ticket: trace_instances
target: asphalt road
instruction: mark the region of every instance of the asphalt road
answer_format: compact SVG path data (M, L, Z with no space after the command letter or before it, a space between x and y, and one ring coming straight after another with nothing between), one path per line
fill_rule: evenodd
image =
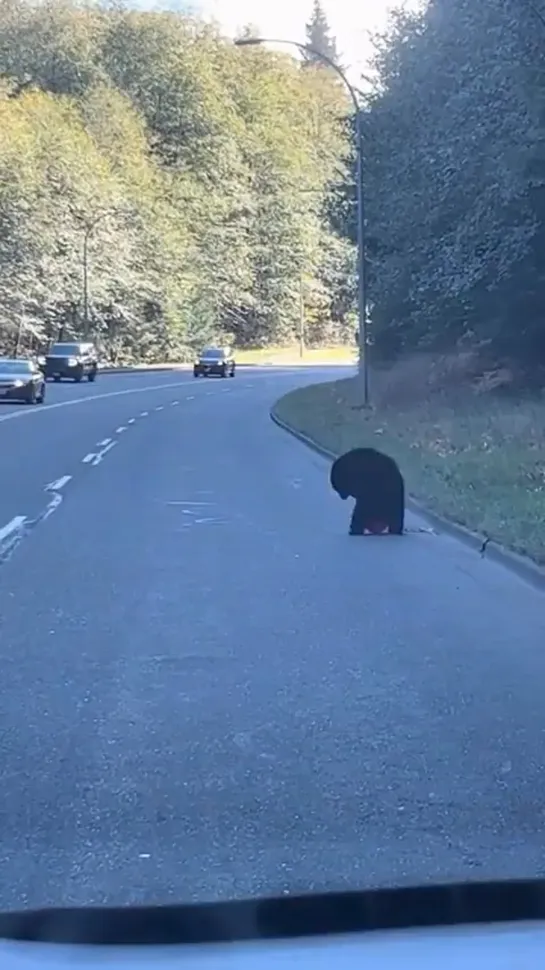
M339 372L245 370L233 381L194 381L185 373L109 376L91 387L51 386L45 408L0 408L0 649L2 678L0 712L0 907L174 901L440 880L544 875L545 612L543 595L454 540L416 532L398 539L355 539L346 535L350 508L328 491L327 463L274 426L267 415L270 404L290 386L335 376Z

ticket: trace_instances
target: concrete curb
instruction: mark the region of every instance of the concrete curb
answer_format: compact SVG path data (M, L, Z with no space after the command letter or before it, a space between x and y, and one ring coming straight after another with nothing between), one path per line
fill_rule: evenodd
M462 542L477 552L508 569L522 579L541 591L545 591L545 570L532 560L516 553L490 540L485 536L474 532L424 507L420 502L409 496L407 500L407 508L428 523L436 532L446 534ZM322 456L332 461L337 457L335 453L321 445L309 436L292 427L277 415L273 406L270 412L271 419L279 427Z

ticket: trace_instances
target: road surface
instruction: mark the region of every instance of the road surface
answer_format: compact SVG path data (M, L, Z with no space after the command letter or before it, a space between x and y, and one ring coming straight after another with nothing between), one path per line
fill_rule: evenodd
M346 535L350 509L328 490L327 463L270 423L268 408L278 396L295 385L338 376L338 371L247 369L233 381L194 381L184 373L109 376L88 387L50 386L47 407L0 407L0 606L1 696L0 907L106 903L167 902L452 879L544 875L545 612L543 595L452 539L416 532L399 539L354 539Z

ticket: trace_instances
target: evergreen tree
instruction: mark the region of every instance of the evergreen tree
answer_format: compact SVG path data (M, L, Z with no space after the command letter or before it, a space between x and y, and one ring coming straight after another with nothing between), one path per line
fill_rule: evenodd
M314 0L313 10L310 21L306 25L306 42L311 48L335 63L338 64L338 55L336 41L331 33L328 21L320 0ZM308 63L315 66L323 65L323 61L317 56L308 53L305 58Z

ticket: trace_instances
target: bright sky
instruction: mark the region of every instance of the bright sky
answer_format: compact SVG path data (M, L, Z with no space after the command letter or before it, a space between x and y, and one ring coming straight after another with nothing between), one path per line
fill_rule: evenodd
M305 25L312 11L313 0L192 0L191 6L207 17L212 17L221 23L228 35L232 36L239 28L251 22L259 27L262 35L301 41L305 40ZM323 7L336 40L343 64L349 70L349 74L357 79L360 71L364 71L369 50L366 33L385 24L388 8L402 5L403 0L344 0L322 0ZM404 6L414 7L418 4L418 0L405 0Z

